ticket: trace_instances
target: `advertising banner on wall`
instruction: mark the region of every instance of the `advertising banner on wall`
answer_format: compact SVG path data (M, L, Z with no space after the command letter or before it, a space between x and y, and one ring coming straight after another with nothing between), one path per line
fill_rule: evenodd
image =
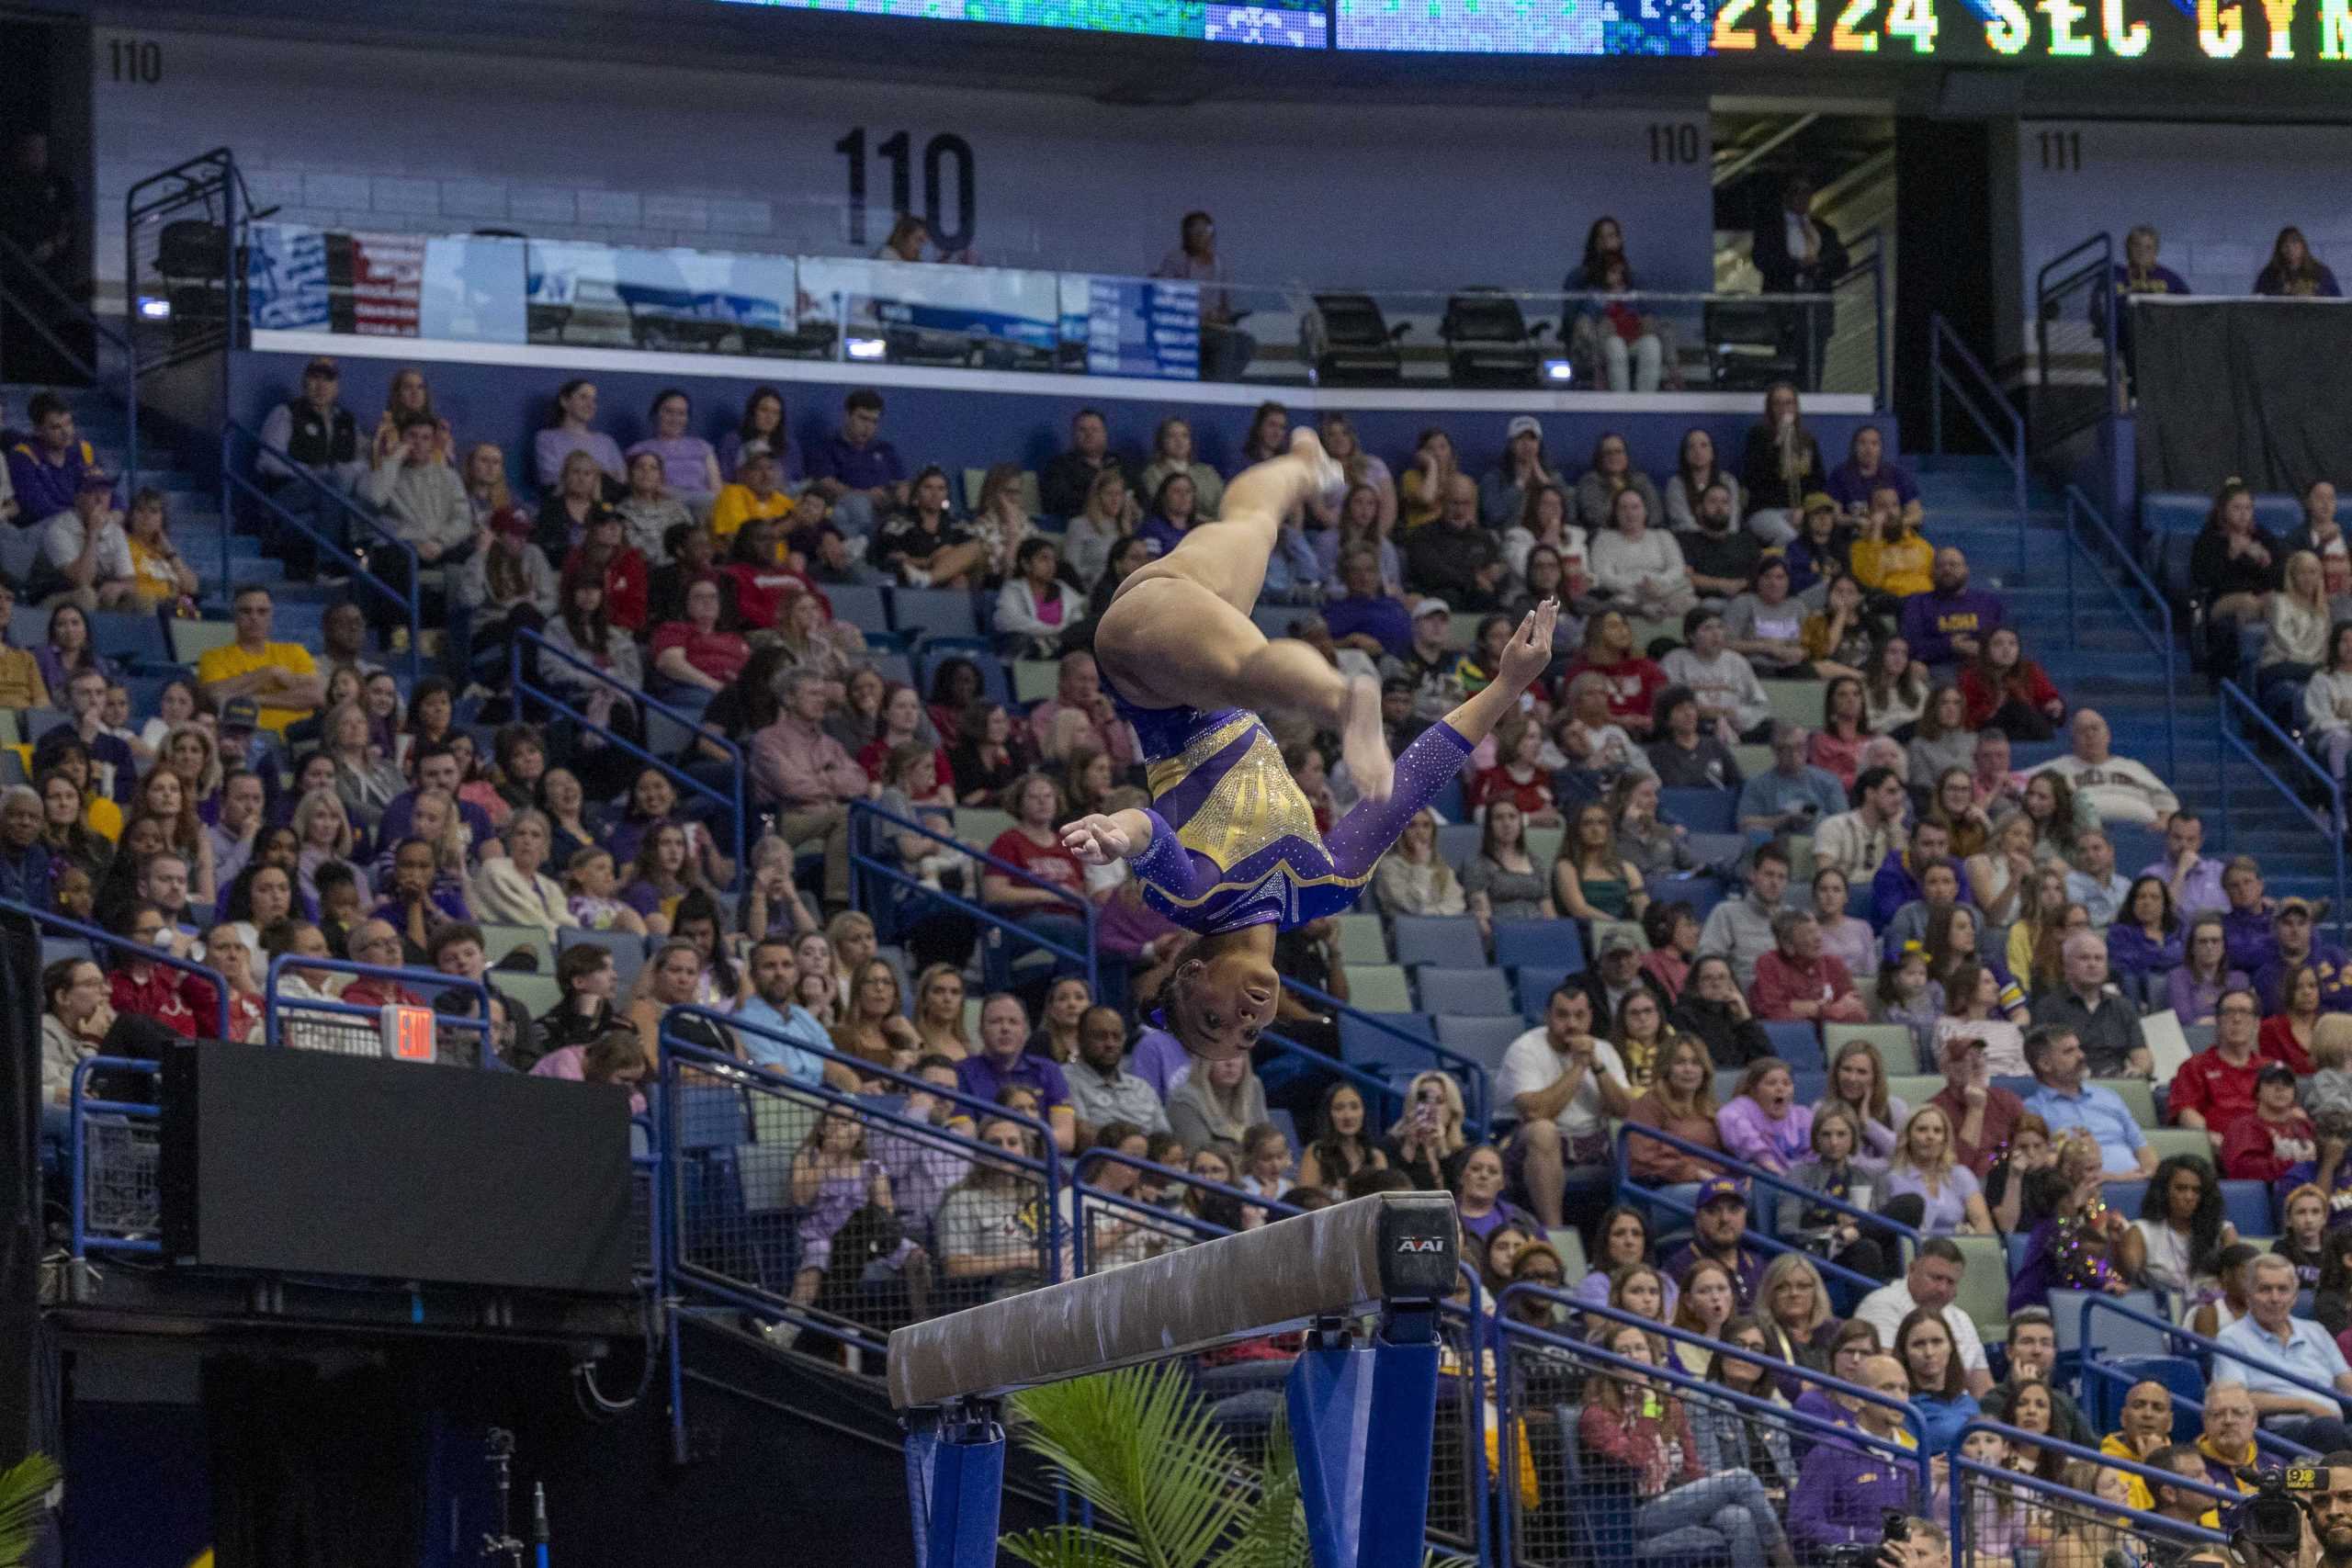
M877 262L860 259L803 258L799 264L800 319L807 326L838 322L848 337L848 356L907 364L950 365L1001 369L1049 370L1057 365L1061 336L1059 276L1048 271Z
M1199 378L1199 288L1192 282L1100 276L1072 276L1065 292L1065 319L1074 299L1082 312L1085 368L1089 374L1191 380Z
M794 352L797 265L793 257L670 249L632 249L583 242L531 241L525 246L528 341L659 349L729 350L750 355Z

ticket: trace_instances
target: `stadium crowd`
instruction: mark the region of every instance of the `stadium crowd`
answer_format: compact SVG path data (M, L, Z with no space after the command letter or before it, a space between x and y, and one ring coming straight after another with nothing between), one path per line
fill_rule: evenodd
M43 534L28 579L0 587L0 704L21 711L25 781L0 793L0 894L108 933L44 972L43 1094L61 1106L80 1059L215 1032L225 982L230 1032L259 1038L273 960L277 1002L427 1003L409 980L317 968L325 957L487 982L489 1036L445 1035L445 1057L550 1077L638 1084L671 1031L836 1098L885 1097L932 1141L816 1115L789 1157L796 1301L849 1314L887 1277L901 1314L1039 1279L1038 1131L1124 1205L1089 1241L1099 1266L1386 1185L1452 1190L1486 1297L1529 1281L1772 1359L1775 1373L1596 1317L1599 1349L1722 1381L1894 1444L1913 1438L1848 1384L1909 1404L1939 1449L1981 1411L2075 1441L2099 1437L2049 1380L2052 1289L2139 1292L2226 1348L2195 1445L2129 1402L2109 1452L2209 1478L2252 1456L2256 1425L2323 1451L2352 1442L2323 1387L2352 1393L2352 971L2305 899L2268 897L2256 860L2216 860L2172 787L2053 683L1874 427L1832 462L1783 384L1735 456L1691 430L1670 473L1642 473L1617 434L1566 457L1521 415L1481 472L1442 426L1384 461L1335 413L1317 423L1351 488L1286 522L1260 617L1382 685L1396 747L1482 685L1515 618L1549 596L1565 602L1555 669L1376 869L1364 911L1283 934L1281 1035L1250 1061L1196 1066L1149 1015L1191 939L1142 904L1123 866L1082 867L1057 834L1071 816L1144 803L1139 750L1089 654L1096 619L1126 574L1216 513L1224 482L1179 418L1123 454L1102 412L1080 411L1053 462L957 475L902 457L879 394L854 390L823 441L797 443L780 390L757 389L714 443L684 391L662 391L624 448L586 379L562 385L526 454L453 433L413 369L372 423L341 401L337 366L321 358L267 422L260 481L314 523L361 508L414 552L440 669L406 684L394 636L355 595L327 611L319 650L277 637L267 587L203 581L151 491L127 499L53 396L6 444L19 525ZM1874 1537L1880 1517L1857 1448L1790 1451L1605 1379L1583 1408L1582 1445L1638 1474L1645 1536L1705 1521L1742 1568ZM94 615L188 615L225 601L234 622L187 672L142 684L97 646ZM1416 966L1421 1011L1478 1025L1412 1075L1342 1071L1351 1014L1415 1012L1401 965ZM1332 736L1273 723L1320 828L1357 798ZM1956 1305L1972 1236L2013 1238L2005 1348ZM2281 616L2345 547L2318 519L2236 611ZM1649 1211L1611 1205L1617 1134L1637 1182L1687 1204L1689 1234L1661 1247ZM977 637L912 652L888 605L956 604ZM2187 1507L1976 1435L1966 1456ZM1249 421L1248 458L1286 447L1288 411L1267 402ZM2224 1218L2224 1181L2259 1184L2259 1224ZM522 670L566 715L501 689L516 644ZM751 798L740 841L725 799L740 752Z

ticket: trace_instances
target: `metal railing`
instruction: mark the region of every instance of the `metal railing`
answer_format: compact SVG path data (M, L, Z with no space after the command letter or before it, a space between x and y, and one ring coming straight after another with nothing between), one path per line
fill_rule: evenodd
M1476 1059L1396 1024L1379 1013L1365 1011L1291 976L1282 976L1282 987L1313 1005L1330 1012L1336 1021L1348 1018L1430 1057L1425 1070L1449 1071L1461 1082L1465 1104L1465 1127L1483 1129L1490 1122L1501 1117L1506 1108L1492 1105L1489 1075L1484 1066Z
M70 369L124 410L126 427L122 470L127 492L138 486L140 468L138 400L132 344L54 279L7 236L0 234L0 305L8 309L0 318L28 326ZM92 351L88 359L68 343L46 316L52 311L92 334ZM37 285L41 300L29 300L8 286L12 277ZM121 364L111 372L105 365L107 347L113 348ZM0 362L0 375L14 379L13 368Z
M2077 597L2075 558L2078 552L2091 564L2090 575L2105 588L2118 608L2146 642L2164 670L2165 713L2165 778L2178 778L2177 649L2173 612L2165 597L2137 563L2091 500L2075 484L2064 491L2066 604L2070 649L2080 650L2082 628L2090 617ZM2099 570L2098 552L2092 546L2099 546L2122 579L2117 581ZM2134 604L2125 585L2137 587L2144 605Z
M2153 1487L2159 1484L2202 1496L2221 1506L2234 1506L2242 1495L2200 1478L2157 1470L2137 1461L1988 1419L1969 1421L1955 1438L1950 1461L1948 1526L1954 1563L1987 1563L2016 1554L2016 1542L1997 1548L1978 1548L1976 1510L1971 1506L1981 1487L1997 1487L2010 1495L2042 1497L2045 1512L2057 1503L2119 1531L2152 1532L2173 1541L2215 1543L2225 1540L2223 1534L2191 1523L2134 1510L2028 1472L1983 1464L1961 1452L1970 1434L1991 1433L2013 1448L2021 1444L2132 1477Z
M160 1090L161 1064L143 1059L95 1055L77 1063L71 1081L69 1107L70 1192L69 1202L72 1256L79 1260L96 1251L151 1257L161 1256L160 1092L142 1101L90 1096L86 1083L91 1074L102 1070L144 1076ZM91 1140L99 1132L107 1134L105 1150L95 1150ZM101 1196L94 1205L91 1189L99 1186Z
M2112 236L2102 230L2063 253L2037 270L2034 291L2034 321L2038 371L2032 394L2032 435L2036 450L2044 450L2117 411L2118 316L2113 285L2114 250ZM2079 365L2094 358L2099 367L2095 380Z
M276 525L299 535L349 577L352 583L374 597L388 601L405 616L409 643L406 659L412 682L422 673L419 559L415 547L401 538L375 513L264 441L258 433L232 418L224 422L220 443L221 581L225 587L234 584L230 548L235 516L232 500L241 495L258 504ZM267 452L282 460L294 478L288 482L312 495L331 513L338 512L356 525L352 536L373 536L380 547L397 552L405 560L407 587L403 592L369 570L367 558L298 514L240 468L237 459L240 443L249 446L254 454Z
M91 944L91 959L102 968L107 967L102 955L115 949L138 949L141 959L189 975L210 986L216 1009L214 1038L231 1039L230 987L220 972L204 964L160 950L143 948L135 942L96 926L12 900L0 897L0 914L11 914L28 919L43 933L81 938Z
M1760 1187L1844 1215L1869 1230L1894 1235L1916 1247L1923 1237L1917 1228L1793 1182L1728 1155L1641 1122L1621 1122L1614 1136L1613 1174L1617 1201L1662 1208L1682 1218L1695 1217L1697 1205L1671 1189L1639 1185L1630 1173L1630 1143L1636 1136L1711 1162L1726 1174L1748 1181L1751 1194ZM1883 1282L1779 1237L1769 1228L1758 1228L1757 1206L1750 1201L1750 1224L1743 1237L1770 1253L1793 1252L1806 1257L1817 1270L1866 1295Z
M2234 750L2300 815L2312 825L2332 859L2334 898L2329 916L2340 931L2352 917L2352 908L2347 908L2345 786L2308 750L2264 713L2258 702L2228 679L2217 682L2216 750L2219 797L2216 817L2220 830L2216 848L2228 849L2233 833L2230 753ZM2316 781L2326 806L2315 808L2287 777L2281 776L2256 740L2267 739L2272 750L2293 760L2296 768ZM2241 734L2235 725L2243 720L2252 732Z
M142 376L232 347L242 331L240 258L243 249L243 227L252 214L240 209L243 184L231 150L220 146L134 183L124 195L125 333L133 346L135 373Z
M509 639L509 679L518 718L526 697L533 699L662 773L682 790L716 802L730 815L733 861L740 876L748 869L745 854L748 829L747 760L743 748L733 739L705 729L701 719L625 683L584 660L547 641L538 632L518 628ZM578 671L586 682L608 689L616 698L680 725L689 734L689 745L708 745L723 753L731 766L730 788L722 790L608 726L590 718L565 696L525 678L525 649L539 659L555 660Z
M2029 486L2025 419L1939 311L1931 317L1929 374L1931 451L1939 457L1945 453L1943 405L1947 394L1964 413L2013 475L2017 538L2017 569L2022 576L2028 567Z
M863 799L849 802L850 840L853 902L862 910L866 908L866 884L860 872L979 921L990 931L1081 965L1091 995L1101 997L1097 910L1090 900L937 829L891 812ZM888 834L912 834L958 852L978 867L1051 894L1055 902L1069 907L1085 929L1082 951L1034 931L1012 915L975 899L925 886L897 863L893 852L888 859L864 848L877 823Z
M388 982L401 988L469 993L481 1009L479 1017L469 1018L435 1010L435 1032L445 1027L480 1031L481 1037L475 1067L492 1068L495 1055L494 1021L491 1013L489 987L484 982L436 970L373 965L356 961L306 956L288 952L273 956L266 972L265 994L265 1044L273 1047L292 1044L308 1048L341 1050L341 1046L318 1044L285 1038L288 1027L300 1032L322 1027L314 1021L319 1016L364 1020L372 1027L380 1024L383 1006L366 1006L331 998L288 998L282 995L280 982L289 969L307 969ZM374 1055L372 1051L342 1054Z
M2092 1347L2091 1325L2094 1316L2102 1312L2144 1329L2156 1330L2188 1348L2193 1355L2204 1357L2215 1363L2210 1370L2211 1376L2222 1377L2222 1361L2244 1367L2251 1365L2240 1353L2164 1318L2099 1294L2086 1294L2079 1307L2082 1329L2080 1344ZM2341 1406L2347 1396L2332 1386L2298 1376L2267 1362L2261 1369L2266 1374L2311 1393L2329 1404Z

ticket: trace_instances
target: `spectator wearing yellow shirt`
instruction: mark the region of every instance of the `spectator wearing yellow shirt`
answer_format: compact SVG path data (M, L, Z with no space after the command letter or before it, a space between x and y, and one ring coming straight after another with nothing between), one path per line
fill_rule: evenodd
M250 697L261 705L257 718L261 727L281 734L287 725L310 716L323 701L323 684L309 650L300 644L268 640L274 626L274 601L266 589L256 585L239 590L232 602L236 633L234 640L204 652L198 663L198 682L218 709L235 698Z
M748 520L787 517L795 508L795 498L776 485L776 465L772 455L764 451L747 451L741 460L738 480L720 489L711 511L711 531L721 538L732 538Z
M128 547L133 569L131 593L144 608L179 601L190 615L200 585L197 572L189 566L167 530L164 492L151 487L139 490L130 502L126 526Z
M1897 494L1891 487L1874 491L1869 513L1849 552L1852 574L1872 595L1899 600L1933 590L1934 546L1905 518Z
M16 601L14 591L5 581L0 581L0 707L21 709L45 708L51 705L51 698L38 662L30 650L11 645L7 639Z
M1437 518L1448 481L1459 471L1457 457L1449 435L1442 429L1431 427L1419 434L1413 459L1398 479L1399 518L1406 532Z

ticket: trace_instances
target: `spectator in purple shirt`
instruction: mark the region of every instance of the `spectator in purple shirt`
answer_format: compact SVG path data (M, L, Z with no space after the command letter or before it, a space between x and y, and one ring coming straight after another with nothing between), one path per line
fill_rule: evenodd
M17 523L28 526L72 510L85 472L97 466L92 445L77 437L72 408L55 392L42 391L32 398L27 406L32 432L7 450L8 477L19 507Z
M1413 617L1402 601L1383 592L1378 557L1372 551L1360 549L1342 558L1339 570L1345 593L1324 605L1324 618L1333 640L1340 648L1359 649L1376 659L1384 657L1405 658L1412 647Z
M590 454L608 485L611 499L618 499L627 486L627 466L615 438L593 428L599 403L596 384L583 378L564 382L557 396L552 422L535 435L534 462L540 490L550 492L560 490L565 461L575 449Z
M2141 868L2140 875L2155 876L2166 882L2178 917L2185 921L2205 913L2227 911L2231 904L2223 886L2224 863L2217 858L2202 856L2203 833L2201 822L2193 810L2177 810L2165 828L2164 858Z
M983 1005L980 1020L981 1051L957 1064L956 1076L960 1093L993 1102L1006 1087L1025 1086L1035 1090L1057 1143L1065 1154L1073 1151L1075 1139L1075 1111L1066 1079L1056 1063L1025 1051L1031 1030L1025 1010L1016 996L1002 992L990 996Z
M456 750L445 743L428 742L420 747L413 760L416 784L389 801L378 829L381 840L393 843L409 837L419 795L436 789L455 801L469 858L479 860L483 846L495 839L495 829L486 812L478 805L459 797L463 768Z
M1979 655L1984 637L2005 623L2005 611L1997 596L1969 589L1969 565L1960 548L1946 547L1936 550L1931 571L1935 586L1928 592L1914 594L1904 600L1900 628L1914 659L1930 666L1949 667Z
M846 395L842 430L811 450L808 467L813 488L831 507L831 520L849 536L870 536L879 516L908 503L910 490L905 467L894 445L878 437L884 412L883 399L871 389L858 389Z
M1924 513L1917 481L1907 471L1885 457L1883 433L1874 424L1858 428L1850 444L1849 458L1827 476L1826 491L1848 514L1867 514L1874 492L1881 488L1894 491L1901 504L1904 522L1915 531L1921 525Z
M648 452L662 459L664 484L670 492L698 510L707 508L722 483L717 453L708 442L688 431L693 411L686 392L672 387L657 393L648 412L655 434L629 446L624 456L630 459Z

